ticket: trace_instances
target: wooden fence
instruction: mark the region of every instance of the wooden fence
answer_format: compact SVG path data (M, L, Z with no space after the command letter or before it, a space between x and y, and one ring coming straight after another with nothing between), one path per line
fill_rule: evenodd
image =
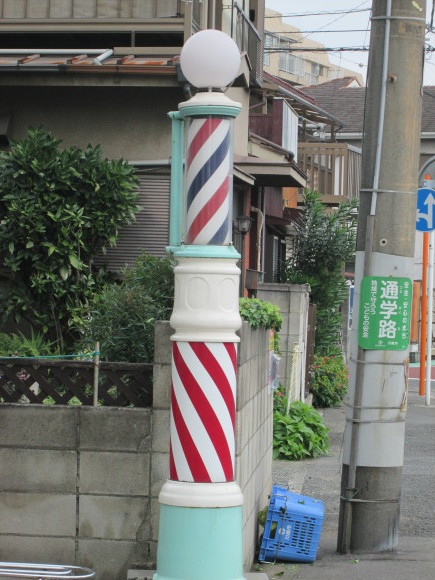
M29 403L67 405L100 405L124 407L132 406L139 407L152 407L152 364L136 363L86 361L21 358L19 359L0 359L0 403Z

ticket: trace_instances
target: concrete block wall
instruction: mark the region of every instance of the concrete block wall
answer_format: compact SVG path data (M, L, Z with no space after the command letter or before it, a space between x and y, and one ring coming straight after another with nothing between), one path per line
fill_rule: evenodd
M126 577L128 567L134 562L145 566L148 561L151 520L149 506L151 443L152 426L150 409L100 408L2 404L0 408L0 560L73 564L88 566L97 571L97 578L103 580L119 580Z
M97 572L96 580L122 580L127 577L127 570L153 568L156 559L159 519L158 495L169 474L169 424L171 381L171 329L167 321L156 326L156 343L153 379L153 409L0 404L0 560L73 564L88 566ZM246 570L250 569L254 559L257 541L257 512L267 504L271 486L272 458L272 396L267 387L268 351L268 333L264 330L253 330L244 322L238 356L238 379L236 439L236 478L244 493L243 525L244 565Z
M304 400L306 347L308 324L309 292L309 285L264 283L258 285L257 298L267 301L279 307L283 320L282 328L279 333L281 356L279 375L279 382L289 389L292 373L293 351L295 342L299 347L298 363L298 371L300 379L297 386L297 392L291 394L292 399Z
M243 520L243 538L244 568L248 572L255 559L255 554L258 542L258 525L257 520L258 512L267 505L272 485L273 406L273 395L267 384L269 360L269 332L263 329L252 329L244 322L240 332L241 339L238 357L238 375L236 441L236 478L243 492L244 497Z

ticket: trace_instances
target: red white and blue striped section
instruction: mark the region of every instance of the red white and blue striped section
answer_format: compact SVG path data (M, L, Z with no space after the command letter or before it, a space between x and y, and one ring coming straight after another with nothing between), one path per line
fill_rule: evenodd
M172 378L171 425L170 480L199 483L217 483L234 481L236 402L235 404L237 344L232 343L173 342Z
M223 245L231 242L231 233L229 229L230 195L232 166L231 157L231 119L208 117L206 118L193 118L190 124L188 132L188 150L186 168L186 184L187 192L186 243L202 245Z

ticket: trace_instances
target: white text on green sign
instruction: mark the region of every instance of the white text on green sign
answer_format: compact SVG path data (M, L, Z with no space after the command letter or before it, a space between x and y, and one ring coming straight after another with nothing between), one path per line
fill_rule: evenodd
M412 281L408 278L368 276L361 281L361 291L358 332L358 344L362 349L383 350L405 350L409 347L412 294Z

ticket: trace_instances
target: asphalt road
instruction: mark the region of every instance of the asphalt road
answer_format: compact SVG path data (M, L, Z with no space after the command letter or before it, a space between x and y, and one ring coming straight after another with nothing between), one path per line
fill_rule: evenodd
M316 561L312 564L297 564L290 562L261 563L254 566L254 571L260 571L270 579L287 578L360 579L373 578L379 580L384 578L430 580L435 579L435 380L431 386L431 406L426 406L424 397L418 395L418 380L410 380L405 440L405 456L402 477L401 511L398 552L354 557L336 553L341 475L343 434L345 422L345 407L323 410L325 422L329 428L331 448L328 456L297 462L273 461L273 483L310 497L321 499L325 505L325 516Z

